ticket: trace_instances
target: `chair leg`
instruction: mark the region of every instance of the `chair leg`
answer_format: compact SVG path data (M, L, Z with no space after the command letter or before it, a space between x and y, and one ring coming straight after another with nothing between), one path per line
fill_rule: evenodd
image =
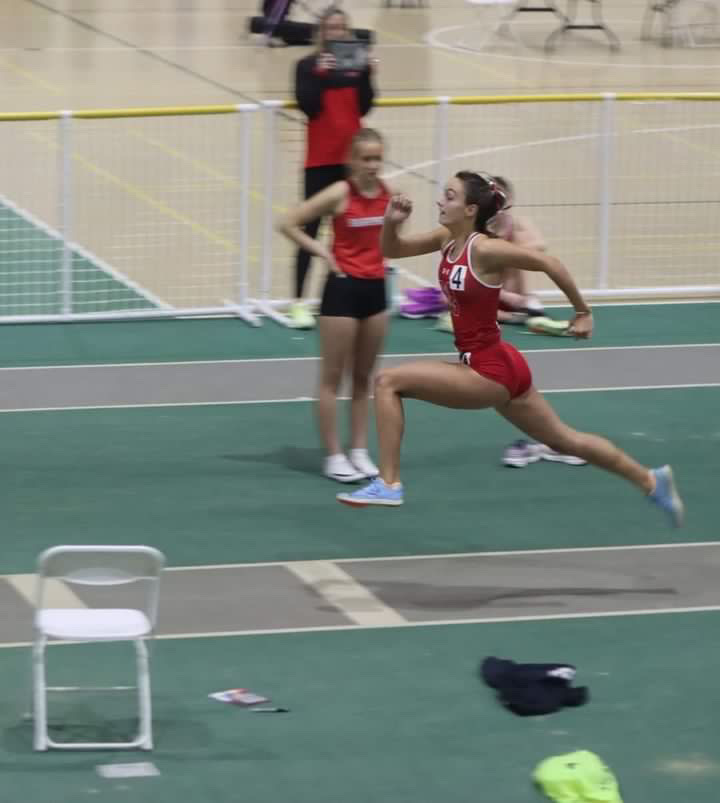
M22 719L25 721L33 721L34 701L34 649L31 649L29 655L30 664L28 676L27 686L25 690L27 706L26 710L22 712Z
M501 12L494 29L493 36L505 35L518 45L523 45L510 23L514 16L514 10L512 9L503 13Z
M458 44L469 48L473 50L481 50L486 46L490 44L499 36L506 33L516 44L521 44L509 23L514 15L512 11L503 13L501 9L498 15L494 15L494 7L490 7L478 13L478 21L480 26L483 30L483 34L476 39L472 44L466 44L464 40L460 40Z
M34 736L34 751L44 751L48 749L47 717L47 698L45 672L45 640L40 636L33 646L33 714Z
M153 750L152 717L151 688L147 647L143 638L135 641L137 664L137 678L139 713L139 731L138 738L140 742L140 748L144 750Z
M640 40L646 40L651 39L654 16L657 11L656 7L653 4L649 3L646 7L644 11L641 24L640 35Z

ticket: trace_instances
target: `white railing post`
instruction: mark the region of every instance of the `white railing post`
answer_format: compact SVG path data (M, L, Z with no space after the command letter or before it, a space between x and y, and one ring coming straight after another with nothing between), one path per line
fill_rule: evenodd
M72 140L71 136L72 116L72 111L61 111L59 119L58 144L58 172L60 180L59 189L59 230L62 237L62 253L60 273L60 298L61 314L70 315L73 310L73 267L72 263L73 251L71 239L72 235L73 211Z
M264 187L262 265L261 299L266 302L270 301L272 289L273 256L273 200L275 176L276 132L276 109L283 104L279 101L263 101L264 131L263 141L264 155L264 172L263 183Z
M263 137L264 159L263 182L264 187L263 210L263 231L260 297L256 301L255 305L258 310L268 317L285 326L290 326L289 319L282 313L276 310L272 298L274 215L274 187L276 171L275 155L279 152L277 148L276 123L277 109L283 106L283 102L276 100L262 101L263 115Z
M447 177L448 140L449 96L441 96L436 99L437 103L435 111L435 128L433 142L433 157L434 163L432 196L431 200L432 208L437 200Z
M250 185L252 177L252 167L250 155L252 113L257 107L253 104L238 104L237 109L240 116L239 144L238 153L239 158L238 167L239 189L239 214L238 237L240 247L238 259L237 294L237 302L241 305L246 304L248 296L248 268L249 246L248 238L249 226L248 218L249 214Z
M237 166L239 191L238 198L239 211L238 232L238 241L240 245L237 266L237 279L235 296L236 314L251 325L258 326L261 322L253 313L249 298L249 253L250 249L249 236L250 193L253 170L251 154L252 124L254 120L253 113L258 110L257 104L237 104L236 109L239 115L238 162Z
M599 240L597 270L595 286L597 290L608 288L609 278L611 212L612 198L612 165L613 161L615 125L614 123L615 93L605 93L601 105L599 147L599 190L600 194L599 203L598 236Z

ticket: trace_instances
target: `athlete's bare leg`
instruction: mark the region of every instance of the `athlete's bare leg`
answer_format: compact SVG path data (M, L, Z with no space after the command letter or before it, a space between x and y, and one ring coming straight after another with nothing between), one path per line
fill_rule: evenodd
M497 406L496 410L510 422L530 437L560 453L574 455L584 458L587 462L623 477L647 493L654 489L654 479L649 469L640 464L605 438L597 435L574 430L563 422L550 405L535 388L531 388L526 394Z
M334 455L343 451L338 437L336 416L337 396L344 372L350 361L358 327L358 320L349 317L329 316L320 315L317 320L321 344L321 363L317 394L316 413L321 439L328 455Z
M455 409L481 409L505 404L509 399L509 393L505 387L481 376L466 365L446 363L437 361L416 361L382 371L375 381L375 401L376 421L380 450L380 477L388 484L399 482L399 465L401 445L404 429L403 398L412 398Z
M528 295L527 281L525 272L514 268L510 268L505 271L503 283L503 290L509 293L518 295L523 297ZM502 290L501 295L502 298Z
M517 323L516 311L524 310L527 306L529 301L529 296L526 276L526 272L515 269L507 269L500 293L500 302L502 306L510 309L499 308L497 314L497 320L501 323Z
M370 378L387 331L389 320L389 313L385 311L360 321L357 328L352 356L351 449L367 449L368 415L368 402L370 386Z

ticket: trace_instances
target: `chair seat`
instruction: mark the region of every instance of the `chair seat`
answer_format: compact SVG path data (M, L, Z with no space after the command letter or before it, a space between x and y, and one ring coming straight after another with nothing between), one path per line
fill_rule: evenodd
M150 634L152 627L148 618L143 612L133 609L70 609L53 608L39 610L35 618L35 627L44 635L53 638L73 640L111 640L139 638Z

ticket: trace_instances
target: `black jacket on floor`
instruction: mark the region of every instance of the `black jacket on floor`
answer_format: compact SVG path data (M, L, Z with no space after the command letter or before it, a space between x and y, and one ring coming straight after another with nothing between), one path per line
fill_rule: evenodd
M561 663L537 664L527 664L517 663L511 660L489 657L484 659L480 667L480 674L487 685L497 690L500 702L512 712L521 716L542 715L555 712L566 706L580 706L589 700L589 690L585 687L575 687L571 685L577 671L573 665Z

